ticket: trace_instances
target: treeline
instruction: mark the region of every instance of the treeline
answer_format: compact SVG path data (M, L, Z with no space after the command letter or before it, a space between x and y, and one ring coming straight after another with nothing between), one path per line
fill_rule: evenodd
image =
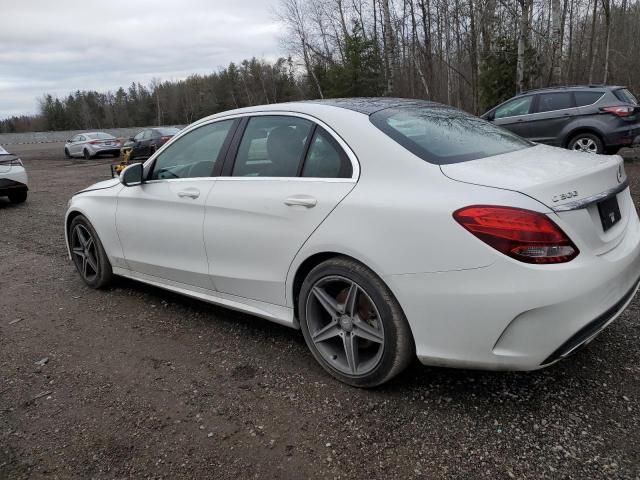
M305 96L329 97L351 95L389 95L431 99L478 113L523 90L554 85L604 83L625 85L638 92L640 88L640 57L636 49L640 42L640 0L279 0L278 15L287 27L286 39L291 54L299 61L305 72Z
M188 124L204 116L226 110L250 105L283 102L302 98L303 93L294 74L294 66L291 60L282 58L273 63L253 58L237 64L231 63L226 69L207 75L194 75L176 82L155 80L148 86L133 82L127 89L121 88L114 92L77 91L62 99L47 94L39 101L40 115L15 117L0 121L0 133L51 130L95 129L157 125Z
M40 103L41 116L12 118L0 122L0 132L50 129L54 130L138 126L157 124L187 124L208 114L243 106L311 98L384 95L430 99L479 113L523 90L553 85L606 83L626 85L637 94L640 90L640 57L635 49L640 43L640 0L273 0L278 2L276 12L284 26L283 40L290 57L271 63L253 58L208 75L195 75L177 82L153 81L148 87L137 83L113 92L78 91L60 99L45 94Z

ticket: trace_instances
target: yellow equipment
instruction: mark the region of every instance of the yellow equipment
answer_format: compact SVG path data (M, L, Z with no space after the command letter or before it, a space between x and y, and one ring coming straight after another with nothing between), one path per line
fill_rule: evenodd
M132 147L130 146L120 148L120 159L119 163L115 164L111 164L111 172L112 178L119 176L122 171L129 165L130 156L132 151Z

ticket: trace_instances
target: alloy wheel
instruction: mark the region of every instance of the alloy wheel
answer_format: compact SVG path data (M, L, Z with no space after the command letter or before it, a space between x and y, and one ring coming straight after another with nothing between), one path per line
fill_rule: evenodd
M371 298L359 284L345 277L334 275L319 279L311 289L306 301L306 316L309 334L315 348L326 362L341 373L353 376L366 375L375 369L382 358L384 347L384 330L380 313Z
M583 137L576 140L573 145L573 150L582 152L595 154L598 150L598 147L596 143L593 139L587 137Z
M83 225L79 224L72 230L71 248L75 263L79 271L86 281L92 282L99 274L98 253L96 243L88 229Z

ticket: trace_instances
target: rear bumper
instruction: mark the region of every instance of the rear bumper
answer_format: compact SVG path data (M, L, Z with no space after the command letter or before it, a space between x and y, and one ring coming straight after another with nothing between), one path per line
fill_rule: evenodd
M88 148L92 155L107 154L120 154L120 147L118 146L110 146L100 147L92 146Z
M618 147L630 146L640 144L640 125L636 124L631 124L631 125L620 128L605 136L604 141L607 146L620 146Z
M24 183L18 181L7 179L2 178L0 181L0 196L5 196L14 193L24 192L28 191L28 186Z
M448 272L385 276L385 280L402 306L412 329L418 357L423 364L497 370L535 370L559 360L590 340L622 313L636 292L640 275L640 222L635 211L624 237L616 248L600 256L579 256L573 261L562 265L535 266L522 264L505 257L484 268Z

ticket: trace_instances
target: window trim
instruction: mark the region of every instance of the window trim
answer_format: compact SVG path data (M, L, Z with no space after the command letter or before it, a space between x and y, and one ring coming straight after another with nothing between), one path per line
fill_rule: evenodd
M346 141L325 122L315 116L300 112L276 110L258 110L249 112L235 113L224 113L212 118L206 117L186 127L173 137L144 162L144 183L193 181L193 178L146 180L149 176L149 172L158 156L175 141L192 131L198 128L214 123L232 119L237 121L230 143L219 171L214 170L213 177L197 177L198 180L215 179L219 181L287 181L317 182L334 183L356 183L360 176L360 164L358 158ZM349 159L352 165L352 178L291 177L235 177L224 175L230 154L236 150L249 118L255 116L292 116L306 119L323 128L337 143ZM238 145L234 145L237 140Z

